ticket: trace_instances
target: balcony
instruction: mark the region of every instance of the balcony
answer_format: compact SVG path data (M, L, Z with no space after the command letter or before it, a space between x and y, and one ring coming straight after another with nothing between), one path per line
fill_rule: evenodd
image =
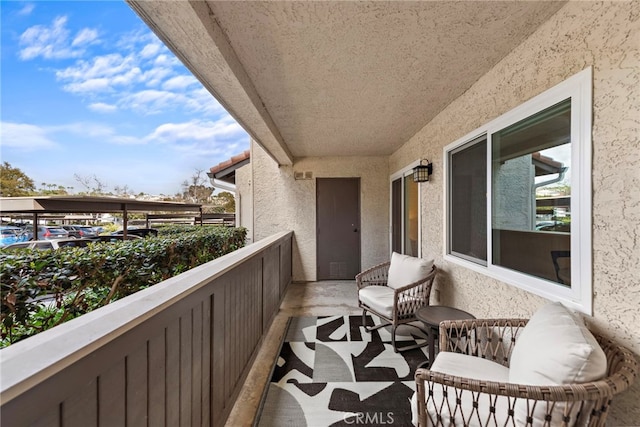
M239 170L238 190L248 211L242 213L255 241L274 243L270 236L283 229L295 231L294 258L285 250L253 247L238 264L210 264L194 276L185 274L171 283L181 288L169 295L149 293L103 311L112 325L100 318L86 318L97 326L65 329L66 343L54 334L31 342L56 347L45 356L25 342L18 347L31 354L27 360L15 352L11 364L3 350L2 420L29 420L64 425L78 407L88 412L87 419L145 421L154 426L159 417L165 425L245 423L235 415L241 406L250 418L266 377L256 370L271 365L268 346L275 345L293 295L300 291L305 297L315 286L292 285L285 296L286 279L279 276L280 286L267 287L263 278L284 271L298 281L316 281L316 187L314 181L296 181L297 173L325 178L358 177L362 181L362 267L386 260L390 252L390 178L423 158L434 161L433 179L420 187L419 229L425 234L417 248L443 268L433 295L437 302L455 306L484 317L526 317L550 298L513 285L506 276L487 274L473 263L453 262L446 252L446 147L466 135L476 135L476 129L589 67L593 68L593 114L585 132L592 140L592 159L580 175L592 184L585 216L594 223L583 235L593 240L583 248L593 262L583 275L594 287L585 297L594 306L587 322L601 333L640 354L640 336L637 330L639 254L637 170L638 60L633 54L639 3L541 2L490 3L398 2L383 8L375 2L290 3L286 2L156 2L129 0L131 6L253 136L251 164ZM609 420L614 425L635 425L640 417L640 381L614 402ZM199 370L165 369L188 361L204 346L215 351L198 355ZM290 263L287 269L253 259L275 259L277 253ZM147 372L159 365L164 378L159 387ZM256 280L255 295L248 297L249 279ZM208 330L193 319L202 317L210 321ZM330 314L343 309L342 302L331 305ZM196 387L192 379L205 374L207 378ZM141 358L146 370L133 369ZM242 343L233 335L242 330ZM156 346L166 351L157 358ZM286 303L276 315L282 297Z
M280 304L291 281L291 250L293 232L282 232L182 274L88 314L11 346L1 352L2 372L0 387L2 425L49 425L53 426L126 425L176 426L191 425L224 425L238 396L247 399L243 386L254 360L267 361L256 364L247 384L254 384L258 379L254 371L266 373L272 364L264 358L273 344L271 337L281 332L283 321L290 312L299 312L295 305L296 295L305 294L311 290L297 285L291 288L280 311ZM343 301L328 301L327 310L334 312ZM310 305L309 310L322 309Z

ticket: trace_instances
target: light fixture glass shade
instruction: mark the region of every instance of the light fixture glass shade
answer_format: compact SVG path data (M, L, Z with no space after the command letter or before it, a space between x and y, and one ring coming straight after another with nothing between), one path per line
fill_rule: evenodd
M421 164L414 167L413 172L413 176L414 182L425 182L429 181L429 177L432 173L432 164L430 163L427 165L423 165Z

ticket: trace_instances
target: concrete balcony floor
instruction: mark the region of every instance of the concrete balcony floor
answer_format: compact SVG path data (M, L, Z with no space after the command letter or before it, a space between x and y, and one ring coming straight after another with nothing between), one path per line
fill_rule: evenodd
M253 425L261 400L263 392L270 379L271 369L277 356L289 317L294 316L351 315L361 314L361 310L357 306L357 290L355 281L323 281L321 282L295 283L290 285L279 310L265 338L254 363L226 423L228 427L249 426Z

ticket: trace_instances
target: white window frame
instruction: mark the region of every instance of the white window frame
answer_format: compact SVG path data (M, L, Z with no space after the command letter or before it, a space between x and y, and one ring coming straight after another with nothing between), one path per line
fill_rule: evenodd
M592 68L590 67L573 76L443 148L444 179L443 194L444 259L548 299L561 302L567 306L589 315L593 315L592 256L592 200L591 196L592 144ZM491 172L491 138L492 134L534 114L571 97L571 165L572 169L571 188L571 254L571 287L567 288L554 282L501 267L493 264L492 259L491 205L492 201ZM449 188L449 155L451 151L483 135L487 136L487 266L481 265L451 254L449 240L450 233Z
M389 248L393 248L393 182L398 179L402 178L407 179L412 179L413 172L413 168L420 164L420 159L395 172L390 176L389 185L390 192L389 203ZM418 185L418 257L422 257L422 197L419 182ZM403 181L401 197L401 215L402 225L401 246L404 252L405 244L405 235L406 233L404 219L405 221L405 198L404 183Z

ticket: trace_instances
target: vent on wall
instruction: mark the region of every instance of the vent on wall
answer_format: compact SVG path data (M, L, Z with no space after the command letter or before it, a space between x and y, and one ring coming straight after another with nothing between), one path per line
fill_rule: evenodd
M297 180L309 180L313 179L313 173L310 171L301 172L299 171L294 171L294 179Z

